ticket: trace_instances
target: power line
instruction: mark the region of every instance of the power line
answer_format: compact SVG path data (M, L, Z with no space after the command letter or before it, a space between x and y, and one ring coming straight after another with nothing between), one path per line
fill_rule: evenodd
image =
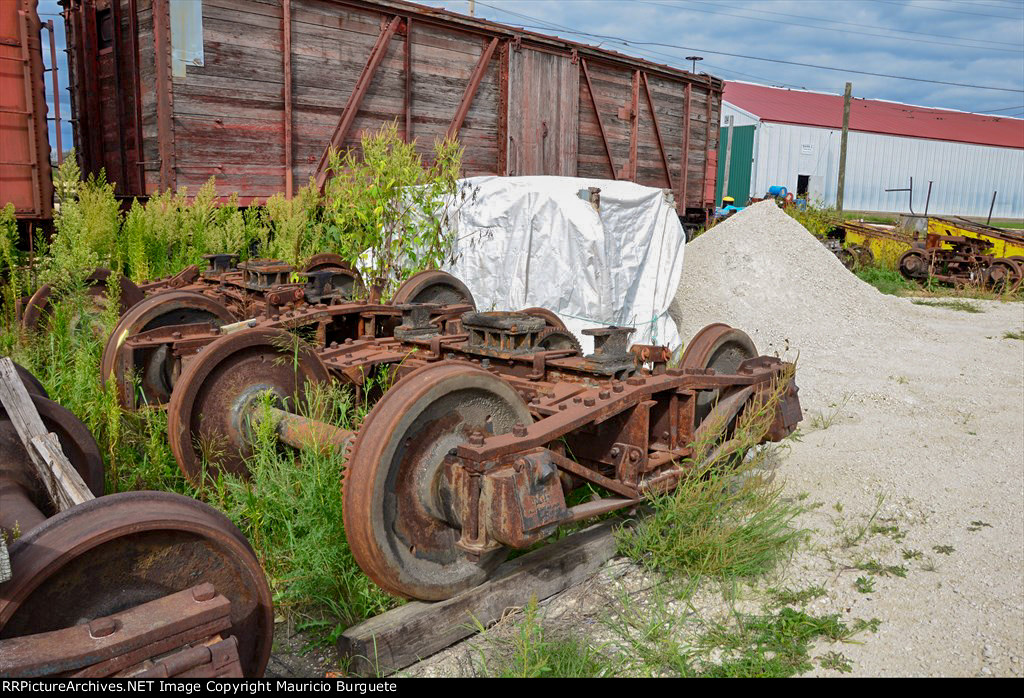
M579 31L545 20L526 15L503 8L485 5L506 14L527 20L541 22L542 26L523 27L549 30L558 30L571 34L587 37L592 36L585 32ZM806 86L783 82L774 77L766 77L747 73L715 64L704 62L704 66L722 72L750 78L765 83L798 89L810 89ZM647 57L654 57L667 58L674 61L679 60L679 56L662 52L647 48L639 48L623 40L614 38L607 38L606 41L628 48L634 53ZM828 91L823 89L819 91Z
M1016 106L996 108L977 109L973 110L973 113L995 113L1005 111L1017 110L1024 109L1024 105L1016 105Z
M980 6L985 7L990 7L998 9L1010 9L1005 5L995 5L982 2L975 0L971 2L964 2L961 0L946 0L947 2L951 2L955 4L968 6L972 7L976 7ZM1024 11L1024 6L1018 6L1018 8Z
M801 29L820 30L846 34L855 34L886 39L892 41L923 43L937 45L960 47L978 50L985 50L1015 53L1024 53L1024 49L1007 49L990 46L979 46L901 37L890 36L875 33L810 25L803 25L790 21L770 19L760 16L741 15L734 12L719 12L689 7L684 7L646 0L638 0L636 1L645 4L671 8L677 10L690 11L716 15L721 15L756 21L783 25Z
M1002 15L996 15L972 12L919 5L909 5L902 2L898 2L894 0L867 0L873 2L882 2L888 4L906 8L961 14L1004 19L1021 20L1021 18Z
M868 28L872 28L899 34L910 34L942 39L948 39L969 41L1003 45L1016 47L1020 46L1020 42L1004 42L984 40L977 40L967 37L947 35L942 35L905 29L894 29L876 25L872 25ZM823 22L837 25L855 27L864 27L865 25L812 16L800 15L801 20L810 20ZM696 2L707 5L720 6L718 3L699 0L676 0L689 3Z
M660 42L646 42L618 37L571 30L574 33L593 38L617 41L629 46L655 46L686 51L693 51L744 59L832 71L836 72L943 85L983 90L1017 93L1024 93L1024 89L1020 89L983 85L978 85L905 76L829 66L733 53L692 46L677 45ZM478 1L479 5L523 17L533 21L545 21L536 18L512 12ZM523 27L528 28L546 29L544 27Z

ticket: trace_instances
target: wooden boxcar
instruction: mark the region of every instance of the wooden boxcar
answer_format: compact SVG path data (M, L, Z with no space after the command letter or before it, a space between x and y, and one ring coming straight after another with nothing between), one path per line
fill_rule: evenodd
M465 147L464 175L561 175L624 179L674 191L679 213L700 220L713 205L722 81L596 48L424 6L388 0L65 0L76 140L84 172L104 170L123 196L141 196L183 185L193 191L215 174L220 194L238 192L242 204L293 191L311 178L324 181L327 147L357 147L361 132L395 120L404 136L428 153L435 139L455 134Z
M53 197L47 124L47 110L44 87L44 71L39 19L35 0L1 0L0 5L0 208L13 202L17 218L27 220L47 220L50 216Z

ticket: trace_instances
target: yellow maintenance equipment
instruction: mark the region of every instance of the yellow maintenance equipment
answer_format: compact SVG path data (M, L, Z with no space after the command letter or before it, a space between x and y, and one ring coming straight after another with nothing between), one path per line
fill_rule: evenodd
M873 224L860 221L837 221L829 236L840 240L843 247L851 249L860 256L864 256L863 250L868 250L873 262L894 269L899 258L917 242L923 242L927 234L956 237L968 237L982 239L994 246L989 254L998 258L1017 258L1024 255L1024 232L999 228L957 217L928 216L926 224L916 229L910 225L897 226ZM942 244L943 248L950 248L950 244Z
M1024 256L1024 232L1007 229L1003 229L957 217L949 218L932 216L928 218L927 232L939 235L964 237L981 239L990 243L994 247L989 253L996 257L1005 258Z

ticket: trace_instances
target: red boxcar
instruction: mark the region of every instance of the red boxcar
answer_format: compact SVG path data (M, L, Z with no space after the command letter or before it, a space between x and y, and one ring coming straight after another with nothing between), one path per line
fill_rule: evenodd
M47 119L39 19L35 0L3 0L0 4L0 208L13 202L18 218L28 220L44 220L50 217L53 197L47 124Z

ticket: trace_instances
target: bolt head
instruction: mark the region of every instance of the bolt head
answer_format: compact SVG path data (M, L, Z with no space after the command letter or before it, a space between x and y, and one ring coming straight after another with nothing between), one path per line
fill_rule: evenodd
M112 634L118 629L119 624L113 617L102 617L89 622L88 627L90 635L94 639L106 637Z
M203 602L208 601L214 598L216 594L216 588L210 583L202 583L193 589L192 595L194 600L198 602Z

